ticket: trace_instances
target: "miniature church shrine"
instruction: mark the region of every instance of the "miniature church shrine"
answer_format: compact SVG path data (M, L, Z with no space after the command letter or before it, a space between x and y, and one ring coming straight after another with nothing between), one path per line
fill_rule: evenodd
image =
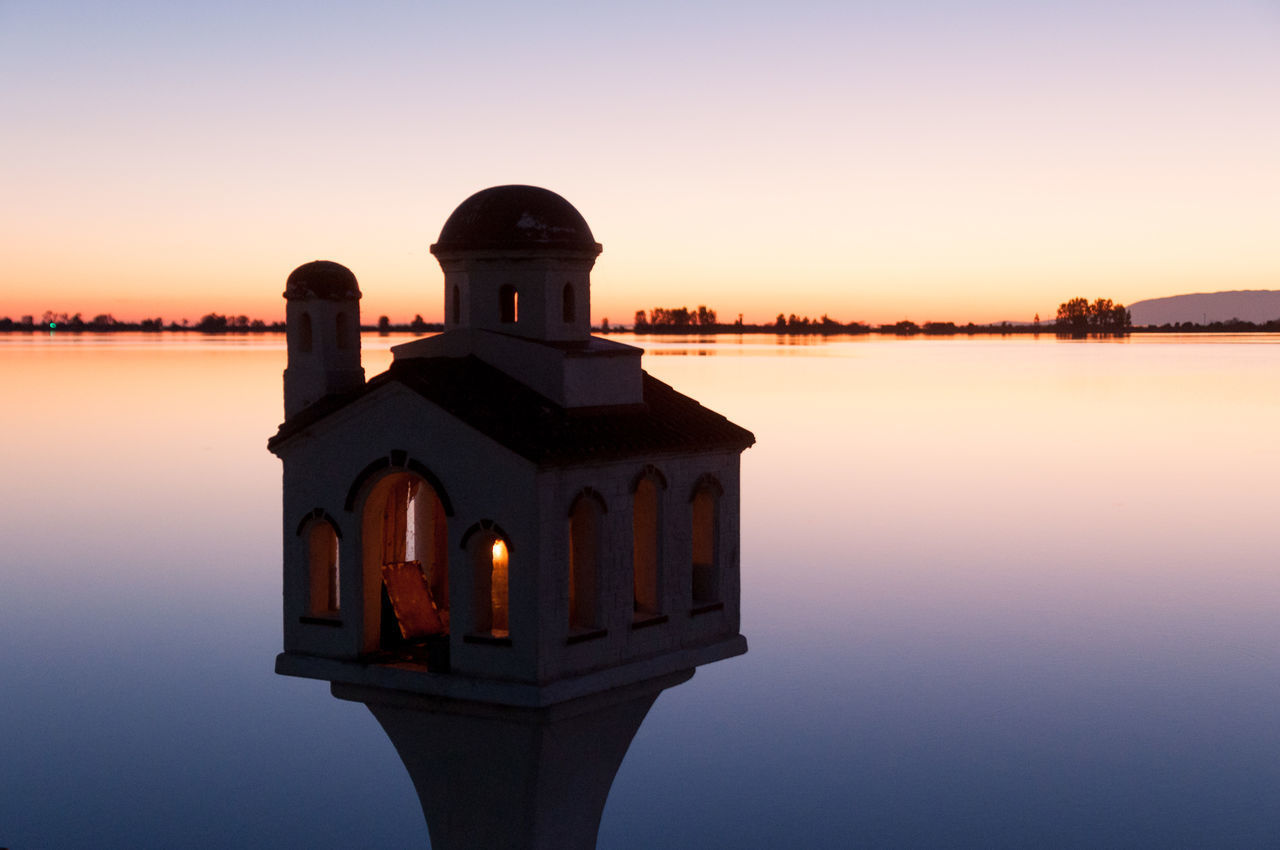
M602 250L579 211L554 192L527 186L498 186L471 195L449 216L431 249L444 272L444 332L394 347L390 369L366 381L360 361L360 290L354 274L339 264L320 260L296 268L285 285L288 361L284 376L285 421L267 445L283 462L283 652L276 661L279 673L331 681L335 695L368 703L415 771L392 726L422 730L421 712L393 720L391 707L410 697L466 715L469 706L540 711L585 699L649 688L604 783L605 792L638 722L661 688L688 678L695 667L747 651L739 626L739 458L754 441L752 434L641 370L641 349L591 335L590 271Z

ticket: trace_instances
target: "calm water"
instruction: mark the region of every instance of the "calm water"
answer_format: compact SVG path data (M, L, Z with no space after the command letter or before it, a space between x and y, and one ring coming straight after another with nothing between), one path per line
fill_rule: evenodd
M1280 578L1274 542L1280 468L1280 336L1067 343L1051 339L858 340L822 343L647 341L646 369L754 431L759 444L744 455L743 623L750 654L708 668L659 699L620 769L600 832L600 847L1276 846L1280 841ZM332 700L323 684L273 675L279 643L279 463L264 447L280 418L281 341L274 339L0 337L4 487L0 536L0 847L427 846L426 828L407 775L377 724L362 706ZM366 338L366 372L382 371L390 341Z

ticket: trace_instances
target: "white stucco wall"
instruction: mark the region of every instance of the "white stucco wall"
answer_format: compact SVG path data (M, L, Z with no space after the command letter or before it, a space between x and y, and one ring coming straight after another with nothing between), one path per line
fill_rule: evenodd
M350 487L370 463L399 450L434 473L454 511L447 524L451 622L450 647L453 675L541 685L593 673L593 688L621 685L641 675L657 675L690 663L688 649L716 645L739 636L739 455L736 451L658 456L542 470L461 423L414 392L392 382L287 441L279 451L284 459L284 627L286 652L354 660L376 643L381 581L377 566L366 568L362 551L362 511L378 474L363 481L351 510L344 505ZM480 520L490 520L505 530L510 542L510 646L470 641L472 577L470 563L461 545L463 535ZM597 492L608 508L600 520L600 636L570 635L568 607L569 511L575 497L587 487ZM668 483L661 493L661 621L638 625L633 619L632 528L632 484L649 463ZM306 623L309 582L305 537L295 534L299 522L317 508L332 517L340 532L341 626ZM692 614L690 496L701 475L713 475L721 486L719 537L721 606Z
M444 272L445 315L449 328L459 327L493 330L525 337L557 341L584 340L590 333L590 272L595 259L578 256L527 256L493 251L490 255L473 254L465 259L452 258L440 261ZM499 292L503 286L514 286L518 293L517 322L508 323L500 322ZM575 296L574 320L568 324L563 321L562 294L565 283L573 285ZM459 324L452 323L453 289L456 285L460 295Z
M737 634L739 626L738 500L739 456L735 451L705 454L646 457L596 466L583 466L542 471L538 483L541 522L544 529L543 568L547 576L540 603L549 615L543 617L540 676L547 681L631 662L700 643L714 642ZM588 486L601 495L609 509L603 518L601 569L602 618L607 634L570 643L568 601L569 549L568 513L575 497ZM632 482L650 464L665 477L668 485L660 494L662 522L660 556L662 611L667 621L641 625L633 622L634 593L632 565ZM720 535L722 608L691 616L691 536L689 496L695 483L705 474L714 475L722 487Z
M352 484L369 464L400 449L437 476L455 512L448 520L451 637L453 669L531 680L535 666L533 640L520 637L537 632L535 606L520 602L535 597L536 573L523 565L537 553L539 530L528 494L532 491L534 471L530 463L482 436L416 394L396 384L390 384L291 439L284 448L285 606L286 650L354 658L367 649L376 626L367 619L376 616L380 578L363 564L361 519L367 495L380 475L365 480L350 512L343 505ZM460 636L470 630L471 609L457 600L470 598L470 567L460 546L464 532L482 519L495 520L512 539L512 647L477 646L464 643ZM298 520L318 506L334 517L340 526L341 628L301 624L297 618L305 614L307 586L305 546L292 540Z

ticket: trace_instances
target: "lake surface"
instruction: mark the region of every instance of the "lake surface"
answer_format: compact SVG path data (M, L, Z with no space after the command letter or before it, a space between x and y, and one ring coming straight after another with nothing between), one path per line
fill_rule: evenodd
M709 667L659 698L620 768L600 831L600 848L1276 846L1280 838L1280 579L1275 541L1280 499L1280 337L1251 335L1074 342L1032 338L644 339L646 370L754 431L759 442L743 456L742 625L750 653ZM324 684L273 675L280 640L280 465L264 446L281 419L282 337L0 336L4 490L0 508L0 847L427 847L426 826L405 769L365 708L333 699ZM367 375L382 371L397 338L365 337Z

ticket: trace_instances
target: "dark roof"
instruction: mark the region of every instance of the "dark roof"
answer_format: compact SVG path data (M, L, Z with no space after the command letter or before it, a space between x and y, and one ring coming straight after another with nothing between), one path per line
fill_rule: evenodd
M684 453L721 449L744 450L756 441L752 433L643 372L643 404L600 408L565 409L479 359L471 356L462 358L419 358L394 362L389 370L369 381L361 390L342 396L330 396L287 420L267 445L273 450L288 438L384 384L396 382L406 386L486 436L539 466L555 466L667 453Z
M316 260L298 267L288 277L284 294L285 299L317 298L329 300L359 299L361 295L356 278L352 272L343 265L330 261Z
M576 208L561 196L543 188L520 185L490 187L471 196L461 203L445 222L437 242L429 248L434 255L471 251L516 251L583 252L595 256L601 252L601 246L596 242L586 221Z

